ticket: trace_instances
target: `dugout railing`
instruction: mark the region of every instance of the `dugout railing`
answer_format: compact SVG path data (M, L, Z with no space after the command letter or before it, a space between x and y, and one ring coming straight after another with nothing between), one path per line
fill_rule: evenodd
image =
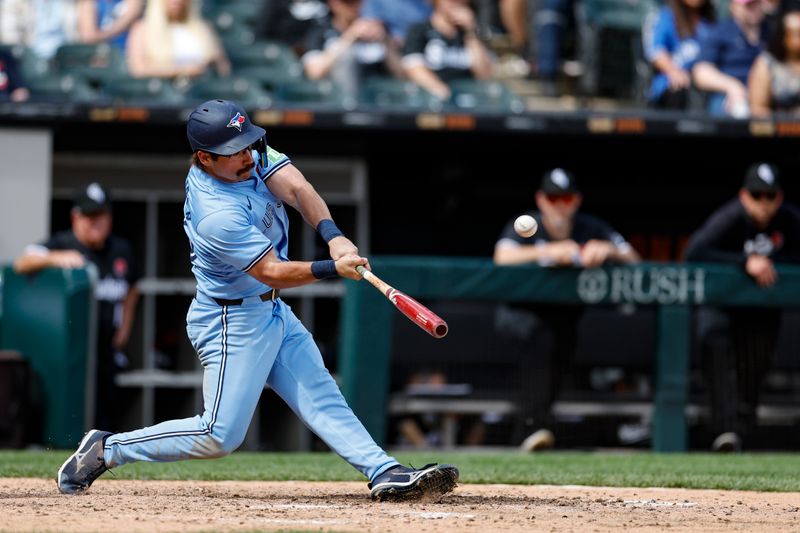
M689 397L689 367L692 342L691 325L692 307L697 305L791 307L800 305L800 267L779 266L779 283L770 288L760 288L742 270L731 265L679 263L644 263L633 266L612 266L596 269L556 269L533 266L497 267L489 259L417 257L371 257L371 266L380 276L398 289L422 300L450 299L483 300L487 302L518 301L588 305L629 303L656 306L657 314L652 421L652 450L663 452L686 451L688 442L687 409ZM389 388L393 306L369 284L345 281L346 295L342 306L339 363L340 384L348 402L377 441L385 442Z

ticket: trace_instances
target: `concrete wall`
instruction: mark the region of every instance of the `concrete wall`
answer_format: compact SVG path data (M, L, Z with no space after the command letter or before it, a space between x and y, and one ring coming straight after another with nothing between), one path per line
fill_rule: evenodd
M0 200L0 264L10 262L21 253L26 245L39 241L48 236L50 227L50 217L52 158L52 133L48 130L0 128Z

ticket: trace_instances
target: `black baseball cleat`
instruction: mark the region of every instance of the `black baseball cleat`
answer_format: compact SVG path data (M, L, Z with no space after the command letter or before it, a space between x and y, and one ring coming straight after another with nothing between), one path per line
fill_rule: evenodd
M56 481L60 492L67 494L79 494L85 492L98 477L108 469L104 461L104 443L106 438L113 433L94 429L87 433L80 443L76 452L66 460L58 471Z
M453 465L447 464L439 465L432 463L418 469L410 468L400 465L391 468L376 477L368 486L371 490L371 498L376 501L437 501L456 487L459 476L459 470Z

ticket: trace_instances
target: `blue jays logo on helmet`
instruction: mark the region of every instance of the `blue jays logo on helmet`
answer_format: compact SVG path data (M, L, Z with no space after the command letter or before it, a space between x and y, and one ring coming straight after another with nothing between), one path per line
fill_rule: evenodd
M240 133L242 130L242 125L246 122L246 118L240 114L242 113L237 112L235 116L230 120L227 126L229 128L236 128Z
M200 150L224 156L234 154L264 138L266 131L251 122L244 108L236 102L223 100L210 100L200 105L191 113L187 122L187 136L193 152Z

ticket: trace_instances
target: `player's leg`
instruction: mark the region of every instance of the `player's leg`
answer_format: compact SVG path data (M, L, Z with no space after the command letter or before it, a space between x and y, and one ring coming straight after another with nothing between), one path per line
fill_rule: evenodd
M405 467L389 456L377 445L347 404L337 385L324 365L321 355L312 337L287 306L281 302L282 314L285 320L285 338L268 380L272 389L283 398L294 412L335 452L370 479L371 497L376 500L436 500L455 488L459 474L458 469L452 465L429 464L417 469Z
M285 334L284 341L268 379L268 384L311 429L335 452L370 479L382 471L398 462L377 445L347 404L334 380L325 366L318 348L311 335L285 304L280 303L284 310L281 314L285 321Z
M154 426L111 436L105 442L105 460L109 467L116 466L135 461L170 461L194 458L210 458L223 456L236 449L242 442L277 353L283 326L279 319L271 314L273 304L269 302L246 306L221 306L195 303L189 311L187 330L205 370L203 387L204 409L202 416L164 422Z

